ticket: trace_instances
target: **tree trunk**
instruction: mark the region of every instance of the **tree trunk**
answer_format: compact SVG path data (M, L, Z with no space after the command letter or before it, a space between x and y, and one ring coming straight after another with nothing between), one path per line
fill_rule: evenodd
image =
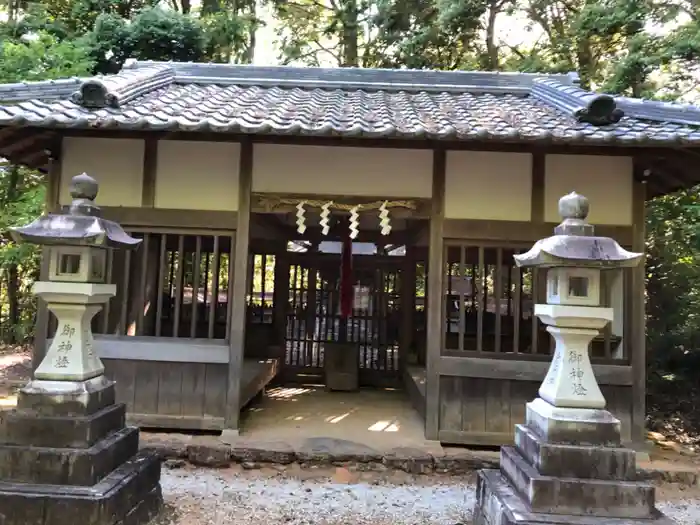
M6 341L11 344L17 343L19 336L20 309L19 302L19 272L16 262L11 262L6 266L7 286L8 318L9 330L6 336ZM20 180L20 171L18 165L13 165L9 167L6 192L5 195L5 206L15 201L19 197L18 192L18 188Z
M341 0L341 6L342 10L341 17L341 27L342 61L341 66L346 67L359 67L359 56L358 11L357 0Z
M499 9L499 8L496 2L492 1L489 5L486 32L487 64L486 63L487 70L496 71L499 69L499 64L498 47L495 42L495 24Z
M8 314L8 321L9 329L6 335L6 342L10 344L16 344L20 337L19 293L19 274L17 264L11 263L7 268L7 290Z
M578 43L576 56L578 64L578 71L580 79L580 87L586 90L590 90L592 78L594 72L593 55L591 49L590 41L586 38L582 38Z
M257 25L255 22L250 25L249 32L249 42L245 52L245 58L244 56L245 63L252 64L254 60L256 43L256 37ZM250 5L250 15L252 20L257 20L257 4L256 0L251 0Z
M201 15L204 16L216 13L221 11L221 5L219 0L202 0L201 7ZM184 0L183 5L184 7Z

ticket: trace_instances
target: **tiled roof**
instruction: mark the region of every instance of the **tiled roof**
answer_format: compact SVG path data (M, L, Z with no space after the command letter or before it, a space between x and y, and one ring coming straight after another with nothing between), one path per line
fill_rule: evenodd
M119 74L94 78L0 85L0 126L57 128L147 130L323 136L490 140L519 142L543 140L571 144L599 143L629 145L700 144L700 107L613 97L587 92L577 87L574 75L536 75L532 74L238 66L228 65L140 62L130 62Z

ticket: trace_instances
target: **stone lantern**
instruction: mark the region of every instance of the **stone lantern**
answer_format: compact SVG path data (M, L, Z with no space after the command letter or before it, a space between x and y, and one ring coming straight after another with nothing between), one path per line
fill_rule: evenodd
M590 362L588 348L590 343L607 324L613 321L613 309L601 306L601 281L602 271L637 266L644 254L630 252L622 248L614 239L594 236L594 227L585 222L589 209L588 199L574 192L561 198L559 202L559 211L564 221L554 229L555 235L539 241L526 253L513 256L518 267L547 268L546 291L546 304L535 304L535 313L546 326L556 343L552 364L539 390L540 398L555 407L604 409L606 403L594 375Z
M70 187L73 200L66 213L44 215L27 226L10 229L16 242L27 242L50 248L49 280L35 282L34 293L46 301L48 309L58 318L57 330L49 349L28 384L19 391L16 409L3 413L0 428L0 514L3 525L50 525L69 522L111 525L116 523L145 524L161 509L160 461L153 452L139 451L139 429L125 426L125 404L115 403L115 383L104 375L104 367L97 354L91 328L91 319L116 292L116 286L105 282L108 249L136 249L141 241L128 235L117 223L101 218L100 209L93 203L99 190L96 181L83 173L73 178Z
M636 481L636 451L622 447L620 421L605 410L606 402L597 383L588 353L589 342L613 319L613 309L601 306L601 272L639 265L644 254L626 251L614 239L595 236L594 227L586 222L589 210L588 199L572 192L559 200L559 211L563 221L555 229L553 236L538 241L528 252L514 256L517 266L547 269L546 304L535 304L535 312L556 342L554 356L536 399L526 405L526 423L515 427L515 447L502 447L500 469L479 471L475 525L548 524L553 525L576 523L591 525L622 519L626 525L671 525L672 521L655 509L655 491L652 485Z
M11 229L11 235L18 242L27 242L51 247L48 281L37 281L34 286L34 294L46 301L48 309L56 316L58 328L46 355L34 373L36 380L83 381L102 376L104 367L93 349L91 320L108 300L116 294L116 285L105 283L108 250L121 248L136 249L141 241L130 236L116 223L101 218L99 209L94 203L98 190L97 181L84 174L73 177L70 190L73 201L66 215L44 215L27 226Z

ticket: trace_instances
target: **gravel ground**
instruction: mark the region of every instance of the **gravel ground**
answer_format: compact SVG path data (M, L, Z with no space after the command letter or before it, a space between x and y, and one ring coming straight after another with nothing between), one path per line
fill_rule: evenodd
M473 485L462 483L456 478L444 479L432 484L408 485L358 483L341 484L311 480L302 481L283 477L258 477L249 473L244 474L200 469L163 470L162 486L168 508L154 525L246 525L250 524L285 525L449 525L468 523L475 502ZM700 525L700 499L696 499L696 491L680 492L665 489L659 496L672 499L658 503L658 507L682 525Z

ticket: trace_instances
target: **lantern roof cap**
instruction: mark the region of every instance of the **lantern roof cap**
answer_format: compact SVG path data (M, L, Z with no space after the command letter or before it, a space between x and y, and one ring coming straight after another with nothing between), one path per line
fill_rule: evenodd
M70 194L73 200L63 213L49 213L42 216L25 226L10 228L11 237L17 242L25 242L40 245L84 246L102 248L117 248L136 249L142 240L131 237L117 222L102 218L100 208L94 203L99 190L99 185L95 179L83 173L72 178L70 188Z
M538 241L528 252L513 256L518 267L547 267L568 266L607 269L637 266L645 254L627 251L612 238L595 236L594 226L586 222L590 209L589 202L586 197L575 192L571 192L559 199L559 213L563 220L554 230L554 235Z

